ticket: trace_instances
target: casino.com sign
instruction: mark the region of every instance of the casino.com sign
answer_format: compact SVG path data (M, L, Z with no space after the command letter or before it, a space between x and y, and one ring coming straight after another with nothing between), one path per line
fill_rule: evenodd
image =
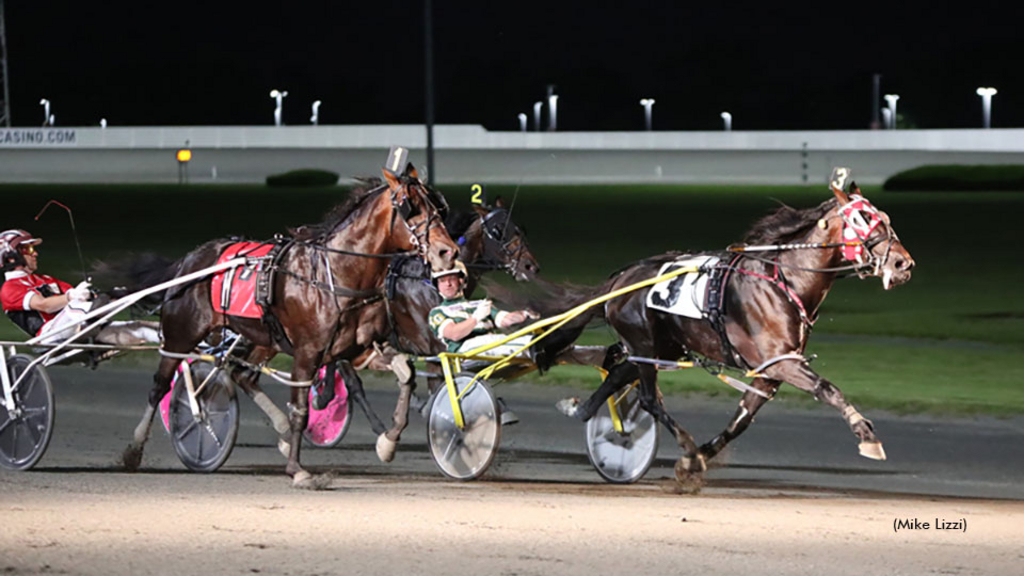
M12 128L8 129L0 128L0 146L77 146L77 137L75 129L61 128Z

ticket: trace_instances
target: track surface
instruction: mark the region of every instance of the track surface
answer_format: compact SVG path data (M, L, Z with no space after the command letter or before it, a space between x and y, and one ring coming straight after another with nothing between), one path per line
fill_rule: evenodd
M1018 457L1023 420L905 418L870 413L890 458L885 463L857 457L855 440L839 417L826 407L796 408L777 402L765 408L750 431L718 459L700 496L677 496L669 479L677 449L663 441L658 462L641 484L624 487L604 485L590 466L582 448L582 425L555 413L552 402L570 391L519 384L497 388L523 421L504 431L500 456L483 482L459 483L442 480L425 450L423 420L414 415L394 464L377 463L367 422L358 414L345 442L337 450L303 450L303 460L312 471L328 474L325 491L312 492L290 489L269 427L249 400L242 399L243 420L236 449L223 471L210 476L185 473L158 423L140 473L119 472L116 461L142 411L151 375L146 371L104 367L97 371L54 368L58 424L48 452L33 473L0 473L0 570L6 573L219 573L332 574L451 573L522 574L618 572L736 574L758 566L768 573L936 573L959 574L1016 573L1024 557L1018 528L1024 524L1024 462ZM734 400L668 399L669 407L700 441L718 432L734 412ZM390 413L394 397L390 383L374 385L370 397L381 414ZM893 531L896 518L930 522L930 529ZM935 520L966 521L966 530L935 530ZM283 402L283 389L270 383L267 391Z

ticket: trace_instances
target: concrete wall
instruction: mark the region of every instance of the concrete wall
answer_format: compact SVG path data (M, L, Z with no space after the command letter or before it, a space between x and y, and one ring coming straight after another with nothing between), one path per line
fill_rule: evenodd
M1024 129L967 130L752 132L631 132L541 133L489 132L478 126L439 126L435 128L436 170L439 182L540 183L681 183L792 184L824 181L833 165L851 166L859 183L880 183L894 173L924 164L979 164L1024 163ZM306 126L296 127L40 128L0 129L0 182L177 182L179 169L174 154L187 142L194 154L188 168L190 182L262 182L267 175L298 168L324 168L349 176L377 174L390 146L398 143L411 149L411 159L425 171L425 129L421 126Z

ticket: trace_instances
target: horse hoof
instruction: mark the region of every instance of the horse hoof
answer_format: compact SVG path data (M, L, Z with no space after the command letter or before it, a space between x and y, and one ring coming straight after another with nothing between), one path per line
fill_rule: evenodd
M871 459L883 461L886 460L886 455L881 443L876 441L874 442L861 442L858 447L860 455Z
M392 461L395 455L397 448L397 442L391 440L387 438L386 434L382 434L378 436L376 444L376 453L381 461L387 463Z
M287 459L290 455L290 444L282 438L278 440L278 449L281 454Z
M576 397L570 397L558 401L555 406L558 411L564 415L570 417L577 417L577 414L580 403L580 399Z
M690 463L685 461L690 459L682 458L675 464L676 492L680 494L698 494L705 484L703 471L692 471L689 469Z
M137 471L141 464L143 453L143 448L139 445L131 442L125 449L122 454L122 464L125 470L131 472Z
M305 470L300 470L292 476L292 486L298 488L303 488L307 487L312 483L313 475L309 472Z

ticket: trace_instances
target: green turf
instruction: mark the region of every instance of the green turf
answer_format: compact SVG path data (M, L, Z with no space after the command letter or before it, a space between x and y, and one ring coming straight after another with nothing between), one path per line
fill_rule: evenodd
M1011 413L1024 412L1016 382L1023 380L1016 367L1024 357L1024 303L1020 298L1024 272L1016 247L1017 220L1024 212L1024 193L886 193L875 187L864 187L865 195L891 216L893 226L918 263L911 282L886 293L877 279L840 279L823 306L811 348L822 355L816 367L850 393L855 401L892 408ZM488 186L488 197L516 198L513 219L524 226L546 278L587 284L599 282L610 272L634 260L669 250L710 250L739 240L754 220L772 210L778 200L796 207L814 206L829 197L825 187L622 186L522 186ZM207 239L232 235L263 239L297 224L317 221L329 207L345 198L344 187L282 189L259 186L100 186L0 185L0 197L5 205L3 227L24 227L47 239L40 250L43 270L75 282L81 274L66 215L52 207L38 223L31 219L48 199L55 198L73 207L86 262L116 256L117 252L152 250L176 258ZM668 389L719 389L723 386L705 375L692 375L675 384L676 374L666 377ZM469 185L440 187L455 209L468 206ZM868 340L836 345L826 337L840 334L906 338L885 341L884 345ZM9 323L1 323L0 337L17 336ZM884 378L900 382L900 386L883 386ZM972 343L996 345L987 349Z

